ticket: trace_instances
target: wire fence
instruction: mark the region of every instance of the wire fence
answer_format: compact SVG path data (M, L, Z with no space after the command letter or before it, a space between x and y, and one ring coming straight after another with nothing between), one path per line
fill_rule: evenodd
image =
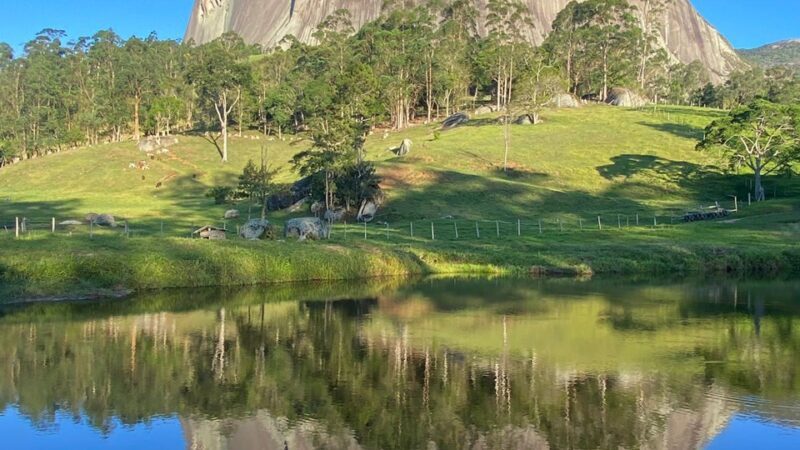
M617 230L658 230L669 229L685 222L687 210L710 211L723 210L727 213L737 213L740 207L748 206L749 201L741 204L736 196L728 202L714 202L705 206L659 213L649 212L639 212L591 214L550 214L539 217L526 217L495 219L471 219L450 217L431 219L387 221L378 219L370 223L346 222L328 224L328 239L339 242L356 241L378 241L392 243L431 241L476 241L564 235L579 233L599 233ZM146 219L118 218L113 226L101 226L96 223L60 219L56 217L24 217L0 218L0 235L6 238L31 239L56 235L87 239L98 237L115 237L129 239L147 237L152 238L199 237L199 227L210 227L223 233L227 239L245 239L239 236L240 228L247 219L225 221L215 220L204 222ZM278 229L276 234L281 238L282 230Z

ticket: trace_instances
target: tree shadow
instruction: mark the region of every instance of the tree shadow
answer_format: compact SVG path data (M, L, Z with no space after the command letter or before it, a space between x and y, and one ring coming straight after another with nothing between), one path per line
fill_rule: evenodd
M656 123L638 122L638 125L645 126L664 133L669 133L682 138L696 140L701 140L704 136L704 129L700 127L691 124L671 123Z

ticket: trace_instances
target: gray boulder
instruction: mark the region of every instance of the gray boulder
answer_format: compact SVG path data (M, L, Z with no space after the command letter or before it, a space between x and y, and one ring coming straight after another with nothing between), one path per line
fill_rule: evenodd
M265 219L252 219L248 221L240 228L239 233L242 238L249 240L256 240L269 238L269 232L272 228L269 221Z
M285 225L284 232L285 237L296 237L301 241L309 239L313 240L326 239L329 237L329 228L326 222L316 217L307 217L305 218L297 218L288 220Z
M491 106L479 106L474 112L474 114L479 115L483 115L488 114L494 112L495 109Z
M534 124L534 122L528 114L525 114L518 117L514 120L514 124L519 125L529 125Z
M581 101L577 98L571 94L566 93L562 93L554 96L549 105L559 108L579 108L581 105Z
M79 226L83 224L83 223L77 220L64 220L66 221L59 222L59 224L57 225L64 226Z
M346 214L346 210L343 208L337 208L330 210L326 210L323 217L326 221L331 222L338 222L342 220Z
M143 138L139 141L138 146L139 150L146 153L158 153L167 151L169 147L176 145L178 143L178 139L173 136L151 136Z
M114 216L108 214L104 214L88 213L85 218L86 222L92 224L100 226L115 227L117 226Z
M397 148L396 153L399 156L405 156L410 153L411 149L412 149L413 143L410 139L407 138L402 141L401 145Z
M628 107L635 108L645 106L648 102L638 94L628 89L622 88L613 88L609 94L607 99L605 100L609 105L621 107Z
M376 203L372 201L365 201L362 205L359 211L357 218L358 222L371 222L374 218L377 213L378 207Z
M232 219L236 219L240 217L240 213L237 209L232 209L227 211L224 214L224 219L228 220Z
M442 125L444 129L450 129L466 123L469 121L469 116L464 113L455 113L443 121Z

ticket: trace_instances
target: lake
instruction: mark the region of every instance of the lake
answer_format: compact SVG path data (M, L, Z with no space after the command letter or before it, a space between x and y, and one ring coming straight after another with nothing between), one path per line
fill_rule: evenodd
M418 280L385 279L370 282L271 286L241 290L174 291L143 294L129 300L0 306L0 434L6 449L406 449L769 448L800 448L800 281L677 280L660 282L629 280L435 278Z

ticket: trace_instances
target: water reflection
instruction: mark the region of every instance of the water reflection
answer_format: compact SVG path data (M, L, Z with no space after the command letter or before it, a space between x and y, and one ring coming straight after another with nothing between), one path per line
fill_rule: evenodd
M720 441L747 424L765 423L763 440L780 446L779 434L796 439L800 423L800 331L795 323L800 312L800 282L703 282L659 285L616 281L438 279L407 284L394 279L358 286L345 285L287 286L235 292L214 291L159 293L123 302L7 307L0 318L0 401L7 413L0 417L0 429L16 416L25 417L25 427L43 432L72 416L99 436L114 436L121 427L168 421L180 426L187 449L313 448L697 448ZM76 433L74 448L86 442Z

